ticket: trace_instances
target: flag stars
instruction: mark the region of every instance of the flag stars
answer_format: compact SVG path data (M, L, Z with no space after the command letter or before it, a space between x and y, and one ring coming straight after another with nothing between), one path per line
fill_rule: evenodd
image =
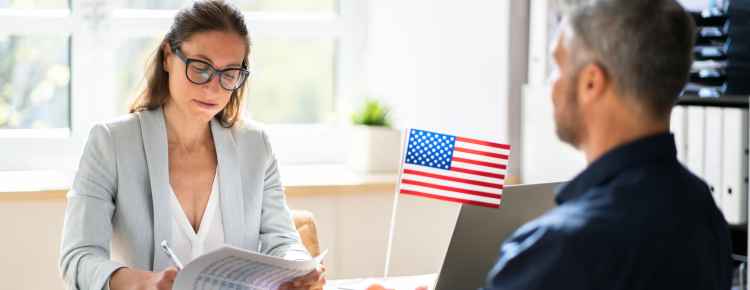
M449 169L451 166L451 161L455 138L451 136L417 130L412 130L409 137L407 152L406 162L412 164L432 167L438 169Z

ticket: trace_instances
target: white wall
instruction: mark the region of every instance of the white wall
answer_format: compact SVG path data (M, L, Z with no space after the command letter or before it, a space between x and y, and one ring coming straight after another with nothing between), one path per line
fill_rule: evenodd
M0 228L2 232L0 238L0 272L4 278L0 288L4 289L35 290L59 290L65 288L58 272L57 260L59 256L59 248L62 230L65 205L63 202L47 201L34 201L36 202L0 203Z
M398 1L393 0L370 1L370 16L365 66L368 91L371 95L383 97L396 107L397 124L403 127L409 126L488 138L511 142L511 127L519 122L510 120L511 113L519 108L520 88L526 73L526 6L520 1L496 1L474 0L465 1L429 0ZM511 35L511 18L518 23ZM520 63L511 59L511 47L516 50L512 58L521 59Z
M475 0L459 1L437 0L370 0L365 65L368 94L387 100L395 109L396 124L400 127L412 127L462 135L493 139L512 144L511 175L520 171L521 99L521 87L526 77L528 33L528 1L497 1ZM439 271L455 222L459 205L405 197L401 197L395 237L390 274L397 275L433 273ZM419 224L413 216L431 216L435 224ZM411 212L403 207L420 209Z

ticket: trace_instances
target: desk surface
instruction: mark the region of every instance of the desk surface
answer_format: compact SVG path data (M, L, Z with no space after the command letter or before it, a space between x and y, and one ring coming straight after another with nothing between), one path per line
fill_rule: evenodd
M343 194L366 192L371 193L386 193L393 194L398 177L398 173L362 173L354 172L346 166L340 165L289 165L281 166L281 177L287 195ZM65 195L69 189L74 177L75 172L71 171L39 170L31 171L0 171L0 202L48 201L52 200L65 201Z
M428 274L426 275L406 276L387 278L389 279L379 278L364 278L340 280L332 280L327 283L324 290L364 290L369 286L376 283L386 287L387 289L404 290L413 290L420 286L428 286L428 289L433 289L438 276L437 274Z

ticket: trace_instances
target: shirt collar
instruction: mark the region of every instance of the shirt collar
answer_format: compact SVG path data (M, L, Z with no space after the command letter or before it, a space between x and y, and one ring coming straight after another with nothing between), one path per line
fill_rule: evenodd
M555 201L560 204L577 197L581 195L593 187L601 184L609 180L627 168L646 164L661 159L676 159L676 150L674 140L674 136L670 133L659 133L659 134L648 136L619 146L609 151L592 163L582 172L569 182L564 184L557 189L557 193Z

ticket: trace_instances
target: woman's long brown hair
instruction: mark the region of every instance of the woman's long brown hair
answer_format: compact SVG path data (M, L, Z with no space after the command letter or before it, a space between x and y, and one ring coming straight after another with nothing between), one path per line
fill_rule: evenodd
M235 33L244 39L246 47L246 55L243 61L243 66L247 65L250 46L249 34L242 13L233 5L220 0L195 1L192 6L183 9L178 12L170 29L160 44L149 63L147 68L146 87L129 106L130 113L156 109L164 105L171 96L168 81L170 76L164 68L164 61L165 57L164 48L168 43L171 47L178 47L196 33L212 31L219 31ZM232 127L240 118L246 84L232 92L228 104L216 117L223 127Z

